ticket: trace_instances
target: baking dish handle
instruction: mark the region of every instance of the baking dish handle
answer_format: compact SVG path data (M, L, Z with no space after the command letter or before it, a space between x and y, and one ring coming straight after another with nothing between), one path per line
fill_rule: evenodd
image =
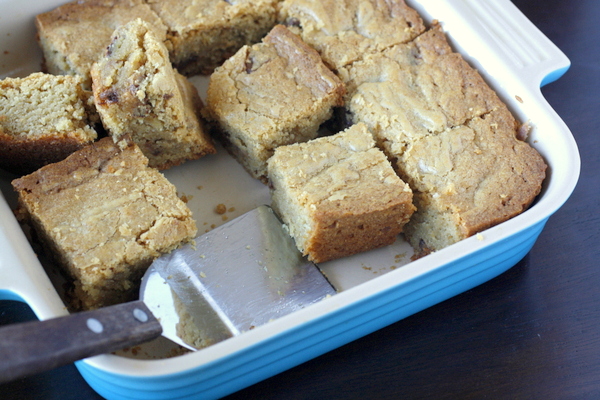
M561 77L570 68L570 61L562 51L554 44L509 0L421 0L422 6L432 12L432 17L439 19L444 29L448 33L455 48L469 59L477 68L486 70L490 76L496 77L502 85L508 70L513 72L522 85L530 88L543 86Z

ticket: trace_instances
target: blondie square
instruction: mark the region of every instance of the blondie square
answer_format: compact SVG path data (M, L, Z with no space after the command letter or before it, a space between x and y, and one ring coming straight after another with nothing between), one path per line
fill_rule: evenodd
M19 174L29 173L49 163L60 161L73 152L96 139L98 134L94 128L94 116L92 111L91 94L81 88L83 78L74 76L58 76L42 73L34 73L24 78L7 78L0 81L0 168Z
M418 253L426 254L431 251L438 250L511 218L526 210L540 192L545 175L546 165L540 154L527 143L517 137L518 123L506 107L502 107L470 120L463 125L444 131L437 135L430 135L411 142L397 161L398 169L413 189L417 211L404 229L406 237Z
M253 177L266 181L268 159L277 146L306 141L317 137L320 125L331 117L333 106L340 106L345 92L344 86L336 75L324 65L318 53L307 45L296 35L283 26L277 25L264 39L262 43L243 47L211 75L207 96L206 117L218 126L218 134L225 146Z
M111 41L111 36L115 29L124 24L137 18L141 18L157 27L161 33L160 40L166 40L166 28L158 17L143 0L77 0L65 4L45 13L36 16L35 22L37 29L39 42L43 51L45 68L46 72L54 74L76 74L85 77L84 83L91 88L91 79L89 73L91 65L98 59Z
M298 248L314 262L324 262L393 243L414 211L411 189L396 174L383 152L376 148L374 140L364 124L358 124L332 136L319 138L308 142L279 147L268 163L270 184L272 188L272 206L285 223Z
M149 159L149 165L158 169L164 169L216 152L212 142L199 117L202 107L202 103L195 87L183 76L174 70L169 60L168 51L152 25L140 19L136 19L120 27L114 32L112 40L106 51L97 63L93 63L91 71L95 104L104 126L116 141L127 133Z
M391 47L380 53L367 55L362 60L342 69L340 75L347 85L348 93L346 100L346 107L354 122L360 121L366 123L373 133L378 143L390 157L395 158L404 151L405 144L411 140L442 132L450 128L461 125L473 118L483 115L504 105L479 74L459 54L452 51L439 25L434 25L429 31L410 43Z
M183 74L187 76L201 74L209 74L226 59L234 54L244 45L250 45L258 42L269 32L276 22L278 0L193 0L189 1L167 0L147 0L149 5L168 27L168 40L172 43L171 59L175 67Z
M30 224L48 251L74 282L72 305L76 309L91 309L129 300L136 296L140 278L155 258L174 249L196 235L196 225L186 204L177 197L175 187L158 171L147 166L147 159L134 143L123 141L115 144L112 138L105 138L74 153L63 161L46 166L27 176L14 180L12 184L19 195L19 216Z
M284 0L281 7L280 17L290 28L299 33L303 40L316 49L330 68L337 70L360 59L366 54L377 53L391 46L411 41L425 30L424 23L416 11L405 4L404 0Z

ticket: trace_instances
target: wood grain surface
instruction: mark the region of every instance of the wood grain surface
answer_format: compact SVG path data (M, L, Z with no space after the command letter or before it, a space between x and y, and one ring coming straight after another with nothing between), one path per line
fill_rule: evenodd
M531 252L518 264L502 275L474 289L290 370L231 395L226 399L578 399L600 399L600 44L600 0L563 1L513 0L515 4L571 59L572 67L561 79L542 88L544 95L573 132L580 149L583 166L579 183L570 199L549 221ZM99 399L80 376L73 364L0 386L0 399ZM0 302L0 324L35 318L27 306L13 302Z

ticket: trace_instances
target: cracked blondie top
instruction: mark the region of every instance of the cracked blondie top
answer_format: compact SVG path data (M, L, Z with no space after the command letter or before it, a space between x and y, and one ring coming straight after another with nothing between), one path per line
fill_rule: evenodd
M452 51L439 25L434 25L431 29L412 42L392 47L380 53L368 55L361 60L343 69L340 73L348 88L346 107L352 116L354 122L365 122L373 132L379 145L392 157L401 154L407 142L425 136L442 132L504 105L483 79L459 54Z
M281 5L280 18L320 53L327 65L335 71L362 58L364 54L376 53L394 45L406 43L415 38L425 30L424 23L416 11L405 4L404 0L284 0Z
M278 146L310 140L317 136L320 125L331 117L333 107L341 105L345 89L338 77L324 65L318 53L285 27L278 24L259 44L244 47L211 75L207 96L206 118L217 125L217 133L226 147L254 178L266 180L268 159Z
M135 298L141 276L155 258L174 249L195 236L197 229L190 210L177 196L175 187L158 171L147 166L147 159L134 143L123 141L115 144L112 138L105 138L76 152L61 162L46 166L31 174L13 181L13 186L19 195L19 217L30 223L54 259L74 281L72 304L75 309L90 309L118 303Z
M270 184L272 188L272 205L285 224L300 250L313 262L323 262L376 248L393 243L414 211L411 189L396 174L383 152L376 148L374 140L364 124L357 124L335 135L316 139L308 142L279 147L268 163Z
M199 118L202 106L202 102L195 88L189 80L174 70L170 62L167 48L160 39L155 27L140 19L136 19L115 30L112 39L103 56L92 66L91 73L93 84L94 101L105 128L116 140L128 134L148 158L150 166L160 169L166 169L189 160L193 160L216 151L208 134Z
M540 192L547 166L540 154L527 143L517 138L516 133L519 125L506 107L501 107L472 119L461 125L442 132L437 135L430 135L411 142L397 161L397 169L414 190L415 202L418 210L405 228L406 236L417 251L426 254L430 251L440 249L509 219L525 211Z

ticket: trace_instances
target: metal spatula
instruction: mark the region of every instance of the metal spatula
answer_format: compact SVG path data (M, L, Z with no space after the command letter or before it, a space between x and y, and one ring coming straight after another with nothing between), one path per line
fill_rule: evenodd
M201 342L206 346L239 334L335 294L335 290L316 266L302 257L279 220L268 206L261 206L204 235L197 237L193 242L157 259L143 278L140 293L140 300L43 321L35 321L6 326L0 329L0 382L4 382L73 362L80 359L117 350L145 342L162 335L181 345L195 349L179 337L176 328L180 318L173 305L178 302L190 316L190 320L202 333Z

